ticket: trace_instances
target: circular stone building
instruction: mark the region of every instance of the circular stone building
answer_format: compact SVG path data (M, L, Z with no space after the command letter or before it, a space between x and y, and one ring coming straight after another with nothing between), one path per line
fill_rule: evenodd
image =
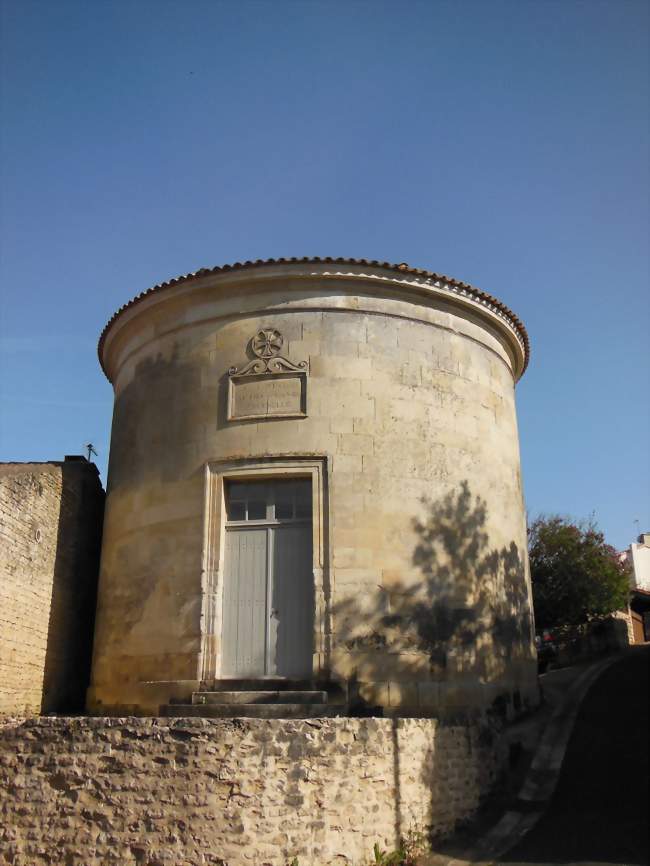
M514 386L528 363L528 337L519 319L494 297L457 280L408 266L361 260L304 258L257 261L202 270L154 287L122 307L105 328L98 345L101 364L116 391L89 709L101 713L229 714L228 702L237 701L237 714L253 714L249 705L264 702L266 714L370 713L421 717L495 710L508 715L536 702L537 689Z

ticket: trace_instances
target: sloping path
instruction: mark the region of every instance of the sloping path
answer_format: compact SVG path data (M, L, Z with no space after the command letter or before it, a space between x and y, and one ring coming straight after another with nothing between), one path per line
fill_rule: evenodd
M563 762L557 785L544 814L523 839L495 862L512 866L558 864L565 866L596 864L619 866L645 866L648 862L648 747L649 731L648 708L648 687L650 672L650 646L632 649L606 669L593 683L580 707Z

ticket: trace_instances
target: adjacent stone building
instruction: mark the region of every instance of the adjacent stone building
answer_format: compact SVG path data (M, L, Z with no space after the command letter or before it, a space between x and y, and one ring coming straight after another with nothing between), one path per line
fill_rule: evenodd
M407 266L347 259L294 259L251 262L200 271L160 285L132 300L111 319L100 339L99 360L116 391L89 709L99 714L155 714L175 701L187 706L178 714L207 714L215 693L265 687L312 689L313 715L326 715L326 695L338 694L337 710L413 716L515 711L536 701L537 691L514 388L528 361L528 341L522 322L498 300L460 281ZM239 714L260 697L241 695Z
M96 467L81 457L68 457L62 462L0 464L0 715L26 715L56 711L83 711L89 674L101 537L104 494Z

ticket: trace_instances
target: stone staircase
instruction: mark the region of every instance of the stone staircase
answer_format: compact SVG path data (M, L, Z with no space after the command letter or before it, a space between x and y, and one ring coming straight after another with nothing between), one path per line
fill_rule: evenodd
M172 701L160 707L160 715L164 717L253 718L276 719L293 718L297 719L342 716L347 715L347 708L340 690L330 684L323 685L303 680L280 680L264 678L256 679L219 680L212 683L210 689L193 692L190 703Z

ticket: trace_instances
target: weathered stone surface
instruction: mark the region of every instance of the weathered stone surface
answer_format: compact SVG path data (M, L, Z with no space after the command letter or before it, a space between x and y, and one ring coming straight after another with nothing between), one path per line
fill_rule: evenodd
M307 866L366 862L375 842L389 849L400 835L413 831L445 833L473 812L499 770L499 756L474 726L444 726L431 719L319 719L298 721L104 718L39 718L0 726L0 861L14 866L140 864L147 866L285 866L295 856Z
M298 416L306 414L302 411L303 401L303 384L300 376L285 376L278 379L272 378L248 379L244 378L232 380L230 414L231 420Z
M498 312L427 279L374 267L349 265L328 273L327 266L297 263L213 274L144 298L111 323L101 353L116 392L90 706L96 713L153 713L174 694L183 697L172 682L196 683L220 675L223 558L219 480L224 466L268 472L272 461L289 461L321 462L321 510L314 518L315 628L313 646L313 677L342 681L361 699L408 714L487 710L497 702L509 712L538 700L514 388L524 362L517 330ZM228 420L229 369L244 362L250 339L265 329L282 334L287 357L308 364L308 417Z
M22 714L63 709L78 710L83 709L89 673L104 495L95 466L82 460L52 463L20 463L0 464L0 714Z

